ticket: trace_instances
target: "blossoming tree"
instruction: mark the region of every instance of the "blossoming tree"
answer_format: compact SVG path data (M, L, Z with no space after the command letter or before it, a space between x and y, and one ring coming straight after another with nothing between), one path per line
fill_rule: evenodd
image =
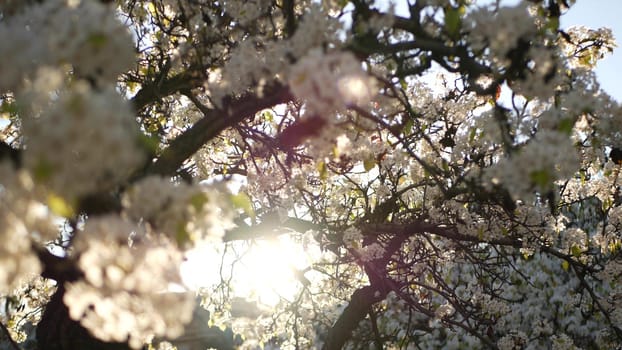
M592 69L615 45L609 29L560 28L559 22L574 0L488 1L451 0L367 1L253 0L9 0L0 2L0 257L0 349L209 349L437 349L528 349L615 348L622 345L621 235L622 209L618 180L622 158L622 107L600 89ZM276 237L299 247L309 262L295 271L292 289L270 306L237 297L244 280L233 282L244 251ZM186 291L180 273L183 262L201 246L219 254L203 259L204 273L219 275L196 294ZM270 284L270 270L258 276ZM276 253L287 264L286 249Z

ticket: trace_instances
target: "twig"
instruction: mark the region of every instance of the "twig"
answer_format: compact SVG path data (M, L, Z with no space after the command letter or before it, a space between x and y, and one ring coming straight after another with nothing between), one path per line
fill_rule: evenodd
M6 334L6 338L8 339L10 344L12 348L16 350L20 350L20 349L17 343L13 340L7 327L1 322L0 323L0 327L5 334Z

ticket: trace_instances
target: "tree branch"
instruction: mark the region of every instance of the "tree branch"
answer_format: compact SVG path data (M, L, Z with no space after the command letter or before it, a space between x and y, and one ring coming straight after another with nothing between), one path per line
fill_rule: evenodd
M0 141L0 161L7 159L7 158L11 160L16 167L19 167L21 163L21 151L12 147L8 144L2 141Z
M223 238L224 242L239 240L244 240L265 238L286 233L283 229L287 229L302 233L311 230L323 230L322 226L309 221L290 217L282 222L277 218L270 216L263 219L261 223L253 225L239 224L238 227L232 229L226 232Z
M359 322L365 319L366 315L373 311L372 307L376 303L386 298L390 291L398 291L392 280L387 276L386 265L389 260L400 247L405 240L407 236L395 236L387 245L382 259L371 262L364 263L364 269L370 281L370 285L360 288L353 293L349 304L342 313L328 333L327 340L322 349L325 350L340 350L351 337L352 333L358 326ZM377 347L381 347L380 340L376 337L376 343ZM360 256L355 253L356 258L360 260Z
M54 280L61 284L67 281L76 281L84 275L76 265L74 260L67 257L61 257L51 254L46 248L34 245L32 248L36 253L43 267L41 275L44 278Z
M20 350L19 346L18 345L13 338L12 338L8 329L1 321L0 323L0 330L1 328L4 334L5 332L5 336L9 343L12 349L19 350Z
M282 6L283 14L286 19L285 31L288 37L292 37L297 28L295 9L295 0L284 0Z
M203 80L198 74L190 69L161 81L152 81L142 86L142 87L131 100L131 102L137 111L142 109L147 105L165 97L183 90L189 90L197 87L201 85Z
M400 235L410 236L416 234L425 232L437 235L449 239L468 242L479 243L485 243L516 247L522 247L522 243L518 240L510 238L500 238L488 240L484 240L477 237L463 234L459 232L453 226L445 226L422 221L416 221L408 224L369 224L363 226L363 233L369 235L376 235L380 233L390 233Z
M368 285L356 290L352 295L349 303L328 333L326 342L322 348L324 350L340 350L350 338L353 332L358 326L359 322L363 320L366 316L373 304L382 300L386 297L388 291L380 291L373 287Z
M146 173L168 176L172 176L183 163L187 159L200 149L204 144L227 128L234 125L264 109L282 103L289 102L292 98L287 87L277 83L273 88L268 90L264 96L258 96L254 94L245 95L240 98L226 102L222 109L203 109L204 117L171 142L158 159L147 167Z

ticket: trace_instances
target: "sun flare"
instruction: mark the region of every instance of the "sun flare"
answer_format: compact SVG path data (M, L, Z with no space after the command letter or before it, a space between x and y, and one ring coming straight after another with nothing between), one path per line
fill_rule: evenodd
M195 250L188 254L188 259L182 266L181 271L183 282L191 289L197 289L213 285L221 281L221 272L231 276L231 286L235 296L257 301L267 306L274 306L283 298L291 301L307 281L301 272L310 266L311 254L299 244L295 242L286 234L273 239L257 240L250 243L240 242L232 245L223 258L222 252L218 253L213 247L205 247ZM220 270L221 261L225 268Z

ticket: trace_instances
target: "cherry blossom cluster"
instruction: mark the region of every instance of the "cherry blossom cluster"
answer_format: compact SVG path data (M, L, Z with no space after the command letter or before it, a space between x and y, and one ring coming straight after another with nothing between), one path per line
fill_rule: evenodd
M584 322L580 313L585 312L591 307L587 296L578 294L580 281L563 267L558 260L544 254L538 253L527 259L517 261L516 270L508 271L512 284L496 285L490 281L478 281L475 272L476 267L456 257L454 262L447 263L446 280L456 285L454 290L461 300L468 300L479 309L483 316L492 322L488 331L498 335L497 346L501 349L512 349L519 345L528 348L552 347L557 348L572 348L577 345L571 339L583 339L588 342L595 342L606 347L606 336L600 333L599 323L603 320L592 319ZM476 346L480 342L457 327L441 336L435 332L444 330L442 323L432 322L433 331L417 337L418 345L428 347L444 347L451 348L455 345L466 342ZM441 305L437 313L448 312L452 307ZM491 290L500 292L501 299L491 294ZM526 281L524 276L530 276Z
M77 320L98 338L106 341L129 342L130 346L138 349L152 336L173 338L182 334L186 323L191 320L194 304L194 295L187 293L172 293L167 289L171 283L181 283L179 268L182 261L182 255L168 244L148 240L137 225L116 216L92 218L86 222L83 232L76 238L74 255L78 258L78 265L85 275L83 280L66 283L64 301L68 307L71 318Z
M217 106L224 95L234 93L243 93L251 86L257 86L259 94L263 85L275 79L282 80L287 76L291 59L298 59L304 56L316 48L329 44L334 47L341 47L341 42L334 34L342 25L328 14L322 6L310 3L304 10L304 15L298 24L298 28L289 39L276 40L270 35L258 35L251 38L241 38L240 42L232 49L227 61L222 69L215 70L206 86ZM249 20L259 15L268 7L264 0L249 3L233 1L226 2L225 7L236 17L241 17L242 22ZM280 21L278 25L283 28L284 23ZM239 7L245 9L238 11ZM271 27L269 32L274 31Z
M488 56L496 60L500 60L499 64L505 66L508 61L506 57L508 53L519 45L519 41L522 40L526 43L530 40L531 36L535 35L537 31L534 18L528 13L528 3L522 2L513 7L499 7L495 13L489 7L482 7L469 14L464 24L465 28L469 31L469 37L473 50L480 51L489 50Z
M0 239L7 243L0 247L0 293L9 292L40 272L41 266L36 254L32 249L32 245L36 242L43 242L53 239L56 233L55 228L45 206L37 200L35 187L29 175L22 171L16 171L10 163L3 161L0 165Z
M225 1L224 6L227 13L233 17L243 25L246 25L255 20L271 5L271 1L263 0L255 0L253 1L240 2L238 1Z
M91 193L110 189L125 179L146 160L139 142L138 131L131 106L112 88L94 90L85 82L77 82L61 93L56 100L38 116L23 119L23 132L25 140L24 164L31 172L38 183L46 184L54 192L70 200L74 200Z
M205 241L219 241L227 228L231 227L232 210L226 206L227 201L222 190L218 190L215 186L182 183L174 184L168 179L157 176L149 176L136 183L127 191L123 201L126 214L135 221L143 221L156 233L161 233L183 248L189 247Z
M608 53L616 46L614 37L611 29L604 27L596 29L588 28L584 26L574 26L566 29L569 38L569 42L576 43L579 45L568 45L568 41L561 43L560 47L568 59L568 65L573 68L584 67L591 67ZM603 43L599 46L589 46L596 41Z
M56 283L38 276L29 280L28 283L24 283L9 293L5 294L19 299L17 304L4 306L7 316L10 314L9 322L14 324L22 328L11 328L11 337L22 344L20 344L26 350L33 350L37 349L35 335L32 330L41 319L41 315L38 311L46 306L50 298L56 289ZM0 344L0 349L3 349Z
M570 178L579 168L579 157L570 138L565 133L554 131L540 131L533 140L513 154L487 170L487 176L491 184L503 184L510 192L514 198L528 200L533 197L534 190L540 193L546 193L552 189L555 181Z
M0 92L17 89L22 83L24 78L31 77L40 66L59 66L70 63L77 75L111 83L121 73L132 67L135 57L133 41L127 29L115 16L114 10L98 1L87 0L69 3L65 0L49 0L26 8L18 13L0 22L0 50L3 54L3 59L0 65Z
M371 100L373 94L372 79L366 74L361 65L351 53L345 52L333 52L325 53L319 49L312 50L291 68L289 75L289 84L293 94L298 98L305 101L310 114L316 114L323 118L328 118L338 111L342 111L349 106L356 105L363 105Z

